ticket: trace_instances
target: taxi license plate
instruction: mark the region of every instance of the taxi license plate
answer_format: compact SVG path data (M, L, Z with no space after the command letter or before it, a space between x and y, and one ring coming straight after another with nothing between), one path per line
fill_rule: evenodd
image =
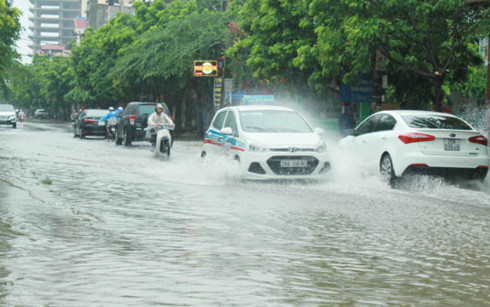
M283 160L280 162L280 166L283 167L306 167L307 165L307 161L305 160Z
M444 150L447 151L460 151L460 141L455 139L445 139L444 142Z
M105 122L103 121L99 121L98 124L100 126L104 126L105 124Z

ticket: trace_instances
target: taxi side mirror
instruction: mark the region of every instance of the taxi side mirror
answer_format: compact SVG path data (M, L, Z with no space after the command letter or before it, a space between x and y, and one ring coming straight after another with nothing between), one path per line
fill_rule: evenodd
M226 135L233 135L233 131L231 127L223 127L225 128L221 129L221 134Z

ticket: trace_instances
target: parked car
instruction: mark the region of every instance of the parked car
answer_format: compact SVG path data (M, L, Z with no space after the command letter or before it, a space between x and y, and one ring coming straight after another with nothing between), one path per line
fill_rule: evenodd
M123 114L116 127L116 145L120 145L124 142L125 146L131 146L132 142L141 141L145 141L146 133L145 129L147 126L147 122L149 115L155 111L155 105L158 103L150 102L130 102L126 107ZM165 103L161 103L165 109L162 111L171 117L171 113L168 107Z
M347 153L351 154L356 161L365 169L379 172L385 181L393 183L394 179L412 173L432 174L445 177L456 177L468 179L477 178L483 180L487 174L489 166L488 141L484 136L465 121L451 114L434 112L404 110L406 111L384 111L373 114L365 120L354 130L350 131L350 135L340 140L340 147Z
M73 123L73 131L74 137L78 136L82 139L88 136L106 136L106 123L100 119L108 113L108 111L103 109L84 109L75 119Z
M45 119L49 118L49 112L44 109L36 109L33 116L36 119Z
M17 123L16 120L16 114L15 110L13 106L9 104L0 104L0 124L7 125L12 125L12 128L16 128Z
M325 143L320 136L325 133L321 128L313 129L301 114L292 109L284 107L263 105L234 106L223 108L216 113L208 129L205 134L201 157L204 158L210 155L225 155L238 162L245 178L252 179L315 179L320 178L330 170L330 157Z

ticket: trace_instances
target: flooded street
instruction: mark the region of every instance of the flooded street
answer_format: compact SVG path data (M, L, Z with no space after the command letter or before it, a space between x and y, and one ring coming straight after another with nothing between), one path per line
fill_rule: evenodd
M447 184L436 179L421 177L399 189L391 189L376 178L354 176L340 160L326 181L317 183L277 183L247 182L225 161L200 161L201 142L176 141L170 160L156 159L146 143L136 143L131 149L97 138L82 140L73 137L69 124L26 123L15 129L0 126L0 306L261 306L398 305L489 306L490 296L490 180L463 187Z

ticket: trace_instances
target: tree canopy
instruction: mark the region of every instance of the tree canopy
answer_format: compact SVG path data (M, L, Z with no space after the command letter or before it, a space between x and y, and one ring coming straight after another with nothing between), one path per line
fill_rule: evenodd
M19 18L21 14L19 9L12 7L11 0L0 0L0 90L6 90L5 86L6 72L7 68L11 65L13 61L19 57L19 56L15 50L15 42L19 37L20 27Z
M386 0L382 1L356 0L313 0L310 5L310 14L314 17L315 31L318 36L317 42L312 49L302 49L305 54L312 53L319 61L323 76L336 75L343 75L342 79L347 82L355 80L359 73L366 73L373 69L373 56L377 51L384 56L385 72L389 74L390 79L395 79L396 88L400 93L413 91L418 85L409 81L410 87L403 86L407 82L397 82L400 77L421 82L420 88L424 89L427 83L432 86L432 92L425 95L433 100L436 109L440 109L444 96L442 88L445 82L451 83L465 81L469 72L469 67L481 65L482 58L472 46L476 38L489 34L490 29L488 9L477 9L467 5L465 0L412 0L402 1Z
M19 30L18 20L19 12L10 5L10 0L0 0L0 55L0 81L7 77L12 99L20 105L52 108L66 110L70 104L105 107L139 99L165 100L175 107L179 117L182 106L191 104L186 98L192 97L194 107L202 108L197 99L210 106L213 91L212 78L195 78L192 73L194 60L224 59L224 76L233 78L235 85L251 94L269 92L298 101L324 101L343 83L355 85L362 75L388 75L391 96L406 108L427 109L431 102L438 110L450 91L459 91L465 95L482 95L484 75L481 71L482 60L475 43L478 38L490 35L490 8L467 4L466 0L235 0L229 3L219 0L174 1L156 0L149 4L139 1L134 3L134 14L120 14L98 30L88 29L79 46L74 46L70 57L65 59L36 56L30 66L12 63L16 56L13 46Z

